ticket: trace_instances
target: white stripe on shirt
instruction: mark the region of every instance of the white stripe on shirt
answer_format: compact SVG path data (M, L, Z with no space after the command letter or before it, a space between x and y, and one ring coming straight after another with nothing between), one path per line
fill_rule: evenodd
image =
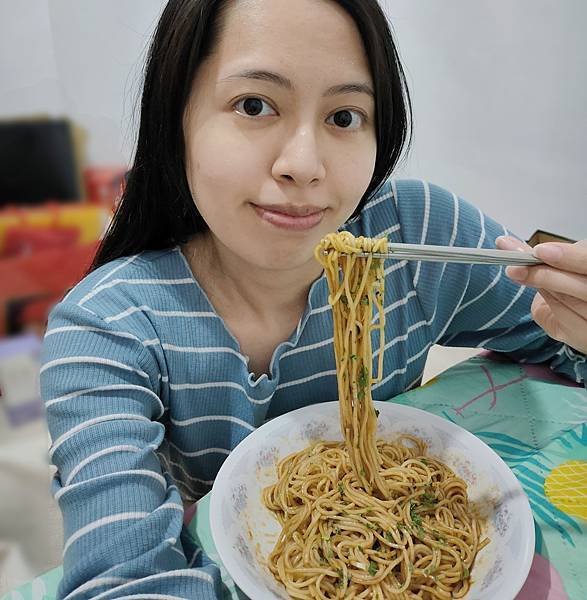
M64 556L73 543L85 535L98 528L114 523L127 520L138 520L150 516L148 512L140 511L142 512L131 512L115 514L107 516L92 522L75 531L66 542L63 549L63 556Z
M175 569L177 570L167 571L144 577L140 579L140 584L148 583L155 580L179 577L190 577L208 582L212 585L214 581L212 576L205 572L195 569ZM122 600L122 598L147 598L148 596L143 593L132 596L123 596L125 597L116 596L116 600ZM111 591L118 593L120 593L123 589L136 584L136 582L130 582L119 587ZM94 597L93 600L101 600L107 597L111 593L108 591L100 594ZM172 596L171 597L163 595L164 598L177 598ZM185 600L183 597L181 600Z
M117 596L115 600L185 600L185 596L174 596L170 594L146 594L143 593L139 594L133 594L122 596Z
M485 240L486 234L485 224L485 220L483 212L478 208L477 208L480 218L480 225L481 231L479 239L477 246L477 248L481 248L482 247Z
M336 370L328 370L303 378L291 381L278 385L276 389L278 390L297 385L301 385L313 380L332 375L336 375Z
M169 285L173 286L178 285L193 285L194 281L193 278L182 278L180 279L116 279L108 283L100 285L84 296L78 303L80 307L93 297L102 291L123 283L130 285L156 285L158 286Z
M122 476L126 477L137 476L151 478L159 482L165 491L167 488L167 483L164 477L153 471L145 469L131 469L129 470L119 471L96 476L86 480L66 486L64 486L56 492L54 496L55 500L59 500L65 494L82 486L106 479Z
M248 365L248 360L244 355L230 347L184 347L166 343L162 343L161 345L164 350L166 350L183 353L225 353L233 355L243 362L246 365Z
M377 237L381 237L384 236L386 237L400 230L401 228L400 224L396 224L382 231L378 234L377 233Z
M196 423L200 424L204 422L225 421L231 422L241 426L251 431L255 431L255 427L243 420L229 415L205 415L207 416L196 417L184 420L176 420L171 417L171 422L175 425L182 427L188 426Z
M400 369L397 369L391 373L386 377L379 382L373 385L372 388L376 389L380 387L386 383L395 376L406 372L410 364L422 356L429 349L433 342L428 342L425 347L416 354L409 358L406 362L406 366Z
M449 243L449 246L453 246L456 239L457 234L458 230L459 210L459 200L457 196L453 193L452 195L453 199L454 210L453 221L453 228L451 236Z
M185 560L185 555L183 551L173 546L170 546L170 550L178 554L181 558Z
M331 304L327 304L325 305L311 310L308 316L314 315L331 310Z
M515 323L514 325L494 336L487 338L476 344L476 347L485 348L487 343L509 333L521 324ZM524 358L518 360L518 362L525 362ZM502 352L505 351L502 347L501 350ZM486 348L489 349L491 348Z
M285 352L280 357L283 358L297 354L303 352L311 351L311 350L323 347L329 345L333 343L333 336L331 338L305 346L301 346Z
M157 405L159 406L160 412L157 418L161 417L165 411L159 396L149 389L138 385L130 384L114 384L110 385L100 386L94 388L84 389L64 395L46 402L45 407L47 408L51 406L74 398L91 394L103 391L128 390L136 390L146 394L155 400Z
M64 483L65 486L69 485L74 478L84 466L105 455L118 452L127 452L138 453L143 450L137 446L129 445L116 445L99 451L94 453L76 465L76 466L70 473ZM150 447L155 448L154 446L149 445Z
M74 590L62 599L65 600L70 600L81 593L98 587L122 584L135 581L137 580L133 578L115 577L99 577L86 582Z
M177 452L183 456L191 458L199 457L207 454L211 454L215 453L228 455L232 452L230 449L220 448L207 448L202 450L196 451L186 451L181 449L175 444L171 442L167 444Z
M191 568L195 562L195 561L202 551L201 548L196 548L188 564L188 567Z
M490 327L504 316L510 309L513 305L522 295L526 289L526 286L521 286L514 297L505 309L496 316L481 327L476 330L478 331L482 331Z
M435 345L439 341L448 329L452 323L455 317L458 312L458 308L464 297L466 293L466 285L462 291L459 299L456 303L452 313L450 317L446 321L444 326L440 332L436 337L434 341Z
M184 510L184 506L177 503L170 502L169 502L157 507L153 512L155 513L161 511L169 510L173 510L179 512L183 512Z
M385 201L389 200L393 198L393 192L387 192L379 197L371 200L366 204L361 212L363 213L368 210L372 208Z
M402 298L384 308L384 315L386 315L390 312L404 305L412 298L417 296L417 292L414 290L412 290ZM379 313L377 313L372 320L372 324L375 324L379 319Z
M83 460L73 468L65 481L65 485L69 485L73 479L84 467L100 457L117 452L136 452L134 453L142 452L143 449L136 446L132 446L128 444L122 444L118 446L112 446L109 448L95 452ZM149 444L144 448L150 448L154 450L158 447L153 444Z
M86 326L66 326L62 327L59 327L49 330L45 334L45 338L60 333L79 331L80 332L95 332L133 340L141 343L141 340L136 336L130 333L121 331L112 331L96 327Z
M57 359L48 362L42 366L39 372L40 374L53 367L66 364L97 364L109 366L136 373L137 374L144 378L149 379L149 375L142 370L134 368L114 360L96 357L94 356L76 356Z
M489 285L479 294L473 299L468 301L459 307L457 311L457 315L468 307L473 304L480 299L496 285L500 279L503 273L503 268L504 267L500 266L497 274Z
M137 312L143 312L152 314L156 316L160 316L168 318L219 318L216 313L209 311L169 311L154 309L147 305L137 306L131 307L117 314L105 317L104 321L108 323L123 319Z
M144 416L131 413L122 413L118 414L111 414L93 418L78 424L64 433L54 441L49 452L49 456L52 458L55 452L66 440L75 435L84 429L93 425L110 421L121 420L134 420L149 423L154 423L150 419ZM159 424L161 427L165 427L163 425Z
M400 261L392 261L391 260L392 264L384 270L384 275L387 276L393 272L394 272L407 266L408 262L407 260L404 260Z
M390 181L392 193L392 197L397 211L398 207L399 208L398 202L397 183L394 179L390 180Z
M423 326L429 326L431 321L423 320L409 326L405 333L395 337L390 341L386 343L383 349L385 352L396 344L401 341L405 341L409 336L409 334ZM376 348L373 352L373 359L380 354L379 348Z
M110 271L105 275L94 285L92 289L94 289L104 282L105 280L109 278L115 273L119 271L119 270L135 261L138 258L139 254L137 254L129 257L121 264L116 267Z
M213 388L226 388L235 389L242 392L252 404L260 405L265 404L270 401L273 396L273 393L265 398L257 400L249 396L245 388L241 385L231 381L226 381L222 382L212 382L197 384L190 383L178 384L170 384L170 389L178 391L187 390L212 389Z
M181 464L178 463L171 460L172 459L164 454L160 454L159 456L165 464L167 470L171 473L172 469L170 469L169 464L179 469L183 474L185 478L198 484L206 486L210 486L214 484L214 479L210 480L205 480L190 475ZM183 510L183 506L179 508Z
M423 223L420 244L425 244L428 230L430 213L430 188L428 182L423 181L422 183L424 187L424 208ZM418 285L421 268L421 261L418 261L413 283L415 288Z

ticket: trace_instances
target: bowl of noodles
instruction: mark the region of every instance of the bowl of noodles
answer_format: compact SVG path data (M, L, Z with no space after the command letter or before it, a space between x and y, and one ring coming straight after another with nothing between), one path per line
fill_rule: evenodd
M529 503L520 485L505 463L483 442L456 424L415 408L371 400L371 385L383 376L385 316L384 305L385 281L383 263L387 239L357 238L344 231L326 236L316 248L316 259L323 265L329 288L339 401L303 407L266 423L241 442L222 465L213 486L210 509L211 532L221 560L235 583L251 598L343 599L347 598L439 600L457 598L476 600L512 600L525 582L534 554L534 528ZM375 365L371 342L373 330L379 330L380 352Z
M210 521L213 538L222 563L238 587L250 598L348 598L373 584L373 591L367 598L409 598L408 592L422 591L422 598L464 597L468 600L513 600L527 578L534 552L534 526L528 501L516 477L494 451L476 437L452 422L418 409L389 402L373 402L378 413L377 438L390 446L381 448L385 481L396 483L392 501L375 498L371 503L357 496L360 484L333 444L343 444L339 420L339 402L329 402L300 409L271 420L247 437L228 457L215 480L210 505ZM274 509L280 497L301 515L277 556L273 555L284 529ZM310 449L307 464L286 464L289 472L282 490L274 488L279 481L277 467L283 460ZM311 465L312 452L317 456L326 439L331 446L322 465ZM312 497L314 502L306 517L302 517L298 496ZM283 578L276 577L271 567L277 564ZM404 592L392 595L388 590L404 587ZM486 542L472 557L473 546Z

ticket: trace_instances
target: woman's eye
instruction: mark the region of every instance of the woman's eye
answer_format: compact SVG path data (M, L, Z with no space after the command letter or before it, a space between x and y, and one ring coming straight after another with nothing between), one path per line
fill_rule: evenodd
M337 126L338 127L346 129L357 129L362 125L365 119L363 115L356 111L348 109L338 111L328 118L328 122Z
M238 101L234 106L237 112L249 117L268 116L276 114L267 102L257 97L247 97Z

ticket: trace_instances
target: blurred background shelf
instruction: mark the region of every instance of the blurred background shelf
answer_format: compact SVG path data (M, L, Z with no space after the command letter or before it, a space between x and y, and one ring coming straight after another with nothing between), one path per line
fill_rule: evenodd
M87 166L84 147L87 135L67 119L27 115L0 123L0 595L62 562L62 523L58 508L50 493L53 470L48 461L49 438L39 391L39 353L48 315L51 309L84 275L90 266L100 239L106 229L123 188L125 166Z

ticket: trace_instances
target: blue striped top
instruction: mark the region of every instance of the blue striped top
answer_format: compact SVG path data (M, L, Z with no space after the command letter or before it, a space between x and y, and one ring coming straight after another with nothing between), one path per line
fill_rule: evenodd
M200 551L183 526L183 506L208 492L222 463L234 447L265 420L306 405L337 398L331 310L324 275L312 284L304 313L293 335L275 348L268 373L257 377L249 372L248 361L194 277L179 247L117 259L88 275L52 310L44 342L41 386L52 442L50 457L57 470L52 486L64 518L64 576L59 589L59 598L220 598L219 569ZM547 336L530 318L532 291L511 283L500 266L404 262L390 262L386 270L385 372L373 389L374 400L385 400L419 384L429 348L434 344L487 347L530 362L549 361L553 369L581 382L586 376L585 358ZM345 226L356 235L374 236L387 235L390 241L493 248L495 237L509 232L474 207L442 188L416 180L389 181L367 204L356 221Z

